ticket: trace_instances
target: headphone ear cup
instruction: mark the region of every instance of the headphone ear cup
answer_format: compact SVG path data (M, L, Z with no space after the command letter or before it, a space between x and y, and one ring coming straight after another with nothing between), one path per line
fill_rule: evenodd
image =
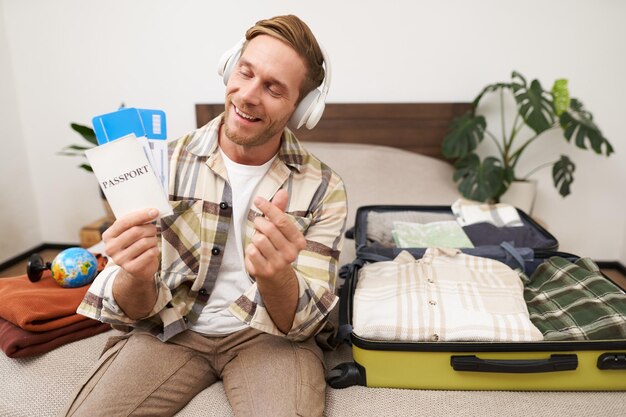
M318 89L314 89L305 96L300 102L296 108L290 119L289 124L292 129L298 129L308 121L309 117L316 106L319 102L321 93ZM313 127L308 127L308 123L307 126L310 130ZM313 126L316 124L314 122ZM319 116L321 117L321 113Z
M239 59L241 52L239 49L234 55L230 55L228 56L223 68L221 75L223 76L223 81L225 85L227 84L231 74L235 66ZM218 73L219 75L219 70Z
M221 57L218 64L218 70L217 68L218 75L222 76L224 84L226 85L231 74L234 68L240 57L243 45L245 42L245 37L235 45L235 46L224 53Z
M305 125L309 130L314 128L322 117L325 107L325 103L322 99L318 99L313 107Z

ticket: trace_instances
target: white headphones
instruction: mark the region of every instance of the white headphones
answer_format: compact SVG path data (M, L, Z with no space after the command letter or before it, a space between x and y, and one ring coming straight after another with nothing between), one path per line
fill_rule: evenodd
M320 86L307 94L299 103L289 121L289 127L295 130L305 125L308 130L314 128L321 118L325 108L325 100L330 86L331 76L331 68L329 59L324 48L320 45L321 52L324 60L325 76ZM219 60L218 69L218 74L223 77L224 84L227 84L229 78L233 70L241 55L242 49L247 39L243 38L232 48L225 52Z

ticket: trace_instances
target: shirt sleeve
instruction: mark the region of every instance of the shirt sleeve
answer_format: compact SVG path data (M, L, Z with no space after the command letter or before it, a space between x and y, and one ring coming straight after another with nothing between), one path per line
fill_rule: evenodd
M151 312L145 317L138 320L132 319L126 315L117 303L113 296L113 284L117 275L121 268L110 260L109 264L101 271L91 285L77 310L77 313L99 321L116 325L134 325L139 321L152 316L156 314L165 307L172 297L171 292L167 286L161 281L159 272L155 276L155 284L157 287L157 300Z

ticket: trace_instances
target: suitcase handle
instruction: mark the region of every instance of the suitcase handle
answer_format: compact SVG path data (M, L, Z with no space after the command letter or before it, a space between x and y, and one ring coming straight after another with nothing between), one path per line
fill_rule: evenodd
M547 359L513 360L497 360L481 359L474 355L467 355L451 356L451 365L455 371L507 373L538 373L564 371L573 370L577 369L578 361L576 354L553 354Z

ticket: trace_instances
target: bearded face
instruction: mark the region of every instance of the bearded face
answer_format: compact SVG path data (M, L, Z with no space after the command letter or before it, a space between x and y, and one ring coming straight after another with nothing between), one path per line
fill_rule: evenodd
M286 43L267 35L260 35L249 41L228 81L226 91L226 101L223 130L224 135L231 144L246 147L272 146L277 149L280 142L280 137L294 110L299 97L299 89L304 79L306 71L303 59ZM222 147L227 148L229 144L219 142Z

